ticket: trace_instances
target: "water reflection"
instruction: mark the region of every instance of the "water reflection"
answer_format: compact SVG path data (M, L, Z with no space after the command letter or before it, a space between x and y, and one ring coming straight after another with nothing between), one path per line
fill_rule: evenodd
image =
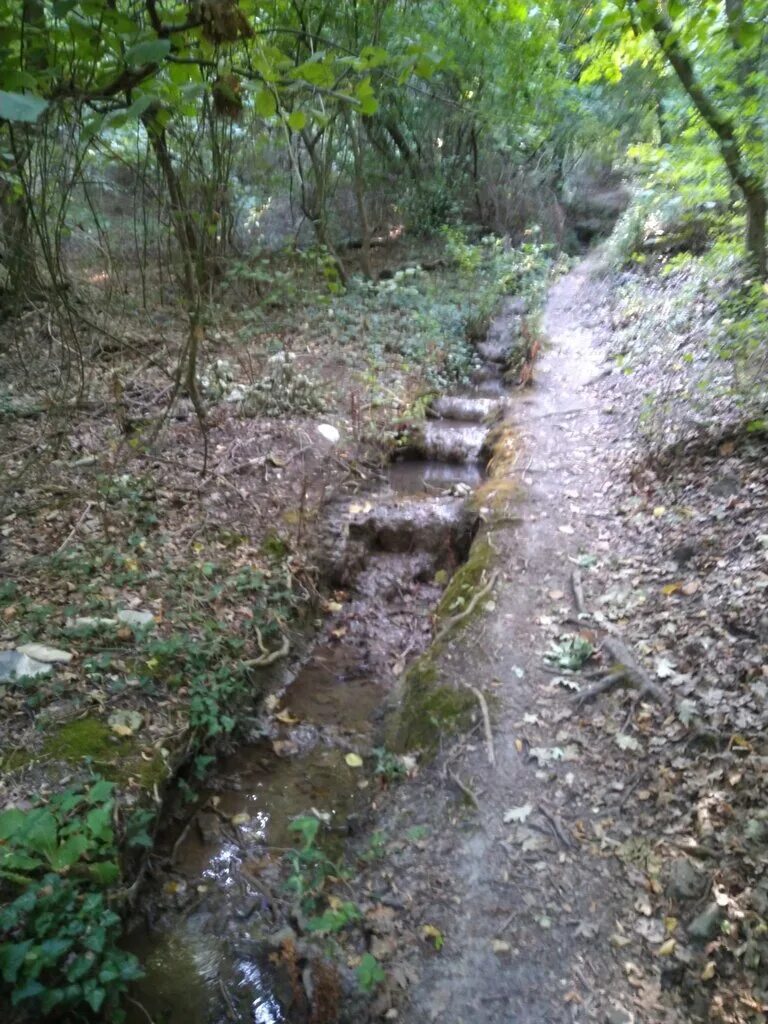
M238 967L238 973L240 977L239 987L251 993L257 993L256 997L251 1004L251 1019L254 1024L285 1024L286 1018L279 1004L270 991L269 982L263 976L263 972L257 963L249 962L239 962Z

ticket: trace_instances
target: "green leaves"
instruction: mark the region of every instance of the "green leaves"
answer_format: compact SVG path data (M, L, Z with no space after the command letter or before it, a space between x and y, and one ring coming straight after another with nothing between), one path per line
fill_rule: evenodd
M377 959L371 953L365 953L361 959L356 971L356 975L358 983L363 991L370 992L379 984L385 980L386 976Z
M361 112L365 115L371 115L377 112L379 104L375 96L370 77L367 77L357 86L356 93Z
M12 122L35 123L48 106L47 101L38 96L27 93L21 93L0 91L0 120L7 120Z
M295 131L299 131L303 130L307 123L307 115L302 111L292 111L287 118L287 122L290 128Z
M85 1006L95 1013L114 1004L129 980L139 973L135 957L117 947L121 929L119 916L107 905L103 889L120 881L113 817L115 784L105 779L96 779L91 786L74 786L52 797L44 806L27 809L11 808L0 815L0 872L6 880L26 887L23 893L0 910L0 994L9 993L12 1006L25 1006L36 1018L57 1008L77 1010Z
M117 1004L128 983L141 974L137 959L116 946L120 936L120 918L109 908L102 892L89 892L72 879L49 874L33 884L18 898L5 906L0 913L0 998L4 1005L23 1006L30 1019L38 1019L56 1009L71 1011L79 1020L86 1006L96 1013L109 1008L106 1019L116 1019Z
M139 42L130 47L125 54L125 62L132 67L141 67L145 65L161 63L170 52L171 42L167 39L152 39Z
M305 849L311 847L315 841L320 827L320 823L319 819L313 816L300 816L290 822L289 828L300 836Z
M255 95L254 102L256 112L260 117L267 118L272 116L277 113L278 106L276 97L273 91L262 87Z

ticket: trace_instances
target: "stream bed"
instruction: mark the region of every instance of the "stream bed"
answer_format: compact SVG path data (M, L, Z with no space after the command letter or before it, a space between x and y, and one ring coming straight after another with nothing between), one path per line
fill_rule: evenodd
M338 592L307 659L292 669L253 722L247 742L217 763L194 802L178 808L160 835L154 869L127 944L142 960L147 976L134 987L129 1024L211 1024L238 1021L259 1024L305 1024L314 1019L323 979L301 951L302 922L285 890L285 852L296 848L296 835L289 825L296 816L313 815L325 824L324 848L330 857L341 855L345 841L373 825L386 715L396 697L397 681L410 661L429 646L433 630L432 615L452 573L467 556L476 527L470 496L484 480L489 431L505 410L504 368L495 339L471 386L433 401L428 419L413 430L415 440L405 445L377 491L336 502L328 511L323 573ZM285 957L286 943L298 949L298 956Z

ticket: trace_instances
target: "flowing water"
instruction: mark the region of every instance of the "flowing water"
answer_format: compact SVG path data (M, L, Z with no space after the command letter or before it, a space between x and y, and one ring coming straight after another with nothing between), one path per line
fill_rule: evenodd
M336 611L321 632L310 655L270 700L252 728L252 740L218 763L205 789L186 810L180 809L159 839L163 868L156 870L129 945L143 960L148 976L135 987L130 1024L153 1020L155 1024L222 1024L236 1020L256 1024L305 1024L311 1017L311 977L278 955L288 923L300 931L300 922L286 914L284 853L296 845L289 824L297 815L314 814L327 823L330 848L340 853L345 839L367 824L378 781L345 760L350 752L366 757L380 747L383 720L405 666L431 642L431 614L453 569L467 556L474 528L467 498L484 479L484 447L492 424L504 409L503 362L493 358L479 369L472 388L437 399L421 431L417 454L392 463L380 492L336 504L331 514L327 577L347 585Z

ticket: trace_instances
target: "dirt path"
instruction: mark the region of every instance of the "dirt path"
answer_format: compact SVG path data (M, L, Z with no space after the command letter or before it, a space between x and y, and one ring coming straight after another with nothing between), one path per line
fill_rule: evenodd
M608 782L600 750L589 749L570 691L545 670L543 656L558 634L578 627L562 624L574 611L570 579L578 554L604 550L609 542L601 538L600 497L607 486L606 454L622 425L603 411L599 397L602 357L598 338L590 325L590 300L595 297L594 259L589 259L553 286L543 323L549 342L538 365L535 386L513 405L512 416L522 443L518 466L525 490L519 525L495 530L491 535L503 574L490 614L459 636L446 657L453 663L455 679L499 696L494 715L495 766L489 766L481 728L462 746L439 757L436 767L398 793L386 831L390 837L422 824L429 837L419 853L404 846L377 881L406 909L412 927L423 936L418 975L402 1017L408 1024L437 1021L447 1024L539 1024L572 1021L628 1022L674 1020L657 1004L654 984L628 984L616 919L628 896L624 869L601 838L606 786L616 788L613 814L620 816L623 783ZM434 942L431 926L445 939L439 951L422 952ZM462 800L461 787L475 795L477 813Z

